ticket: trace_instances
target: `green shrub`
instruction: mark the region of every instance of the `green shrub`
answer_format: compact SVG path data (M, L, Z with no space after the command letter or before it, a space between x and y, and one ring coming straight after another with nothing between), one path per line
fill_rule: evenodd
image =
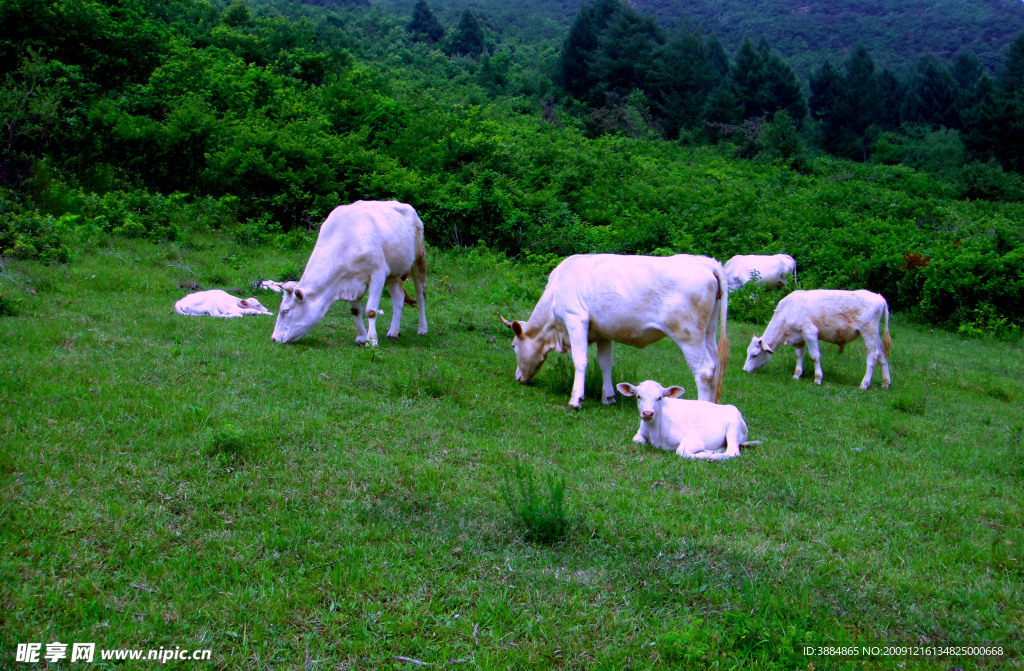
M570 523L564 505L565 482L550 472L545 477L546 491L542 492L538 489L532 469L517 462L512 471L506 474L504 483L500 491L500 495L516 522L525 529L527 540L542 543L555 543L565 538L570 528Z

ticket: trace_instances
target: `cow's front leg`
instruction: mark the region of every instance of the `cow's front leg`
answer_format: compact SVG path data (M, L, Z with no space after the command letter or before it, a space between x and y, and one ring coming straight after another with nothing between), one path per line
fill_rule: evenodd
M587 365L587 356L588 344L587 337L589 322L584 320L577 320L571 321L567 320L566 324L574 367L574 382L568 406L578 409L581 405L584 395L584 384Z
M795 372L794 370L793 379L799 379L802 375L803 371L804 353L804 343L800 343L794 346L796 361Z
M603 398L604 405L611 405L616 403L615 389L613 383L612 377L613 357L613 343L609 340L597 340L598 362L602 374L603 384L602 388Z
M391 281L387 283L387 288L392 300L392 306L393 314L390 327L387 333L388 339L397 339L400 334L400 326L402 310L404 306L405 298L405 293L399 278L395 277Z
M364 343L366 339L366 331L362 316L362 308L359 300L350 301L351 315L352 313L356 330L356 342L360 344Z
M822 385L823 373L821 363L821 356L816 332L813 337L805 337L805 344L807 348L810 359L814 365L815 373L814 382L818 385Z
M376 319L381 314L379 306L386 279L386 271L380 270L375 272L371 275L367 292L366 314L368 321L368 331L365 341L368 346L375 347L378 343L378 339L376 331ZM361 342L357 336L356 342Z
M679 456L691 459L704 458L705 450L704 442L694 437L684 437L679 443L674 452Z
M645 425L643 421L641 421L637 432L633 438L632 442L640 444L644 444L649 442L648 438L644 429Z

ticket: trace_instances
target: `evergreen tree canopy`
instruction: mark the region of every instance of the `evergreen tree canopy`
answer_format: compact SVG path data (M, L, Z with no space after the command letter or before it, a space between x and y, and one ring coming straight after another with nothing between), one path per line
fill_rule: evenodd
M454 32L449 47L450 53L476 57L483 53L485 46L485 40L483 30L477 18L470 10L466 9L462 14L458 25Z
M444 37L445 32L426 0L418 0L413 9L412 20L407 24L406 29L417 41L436 43Z

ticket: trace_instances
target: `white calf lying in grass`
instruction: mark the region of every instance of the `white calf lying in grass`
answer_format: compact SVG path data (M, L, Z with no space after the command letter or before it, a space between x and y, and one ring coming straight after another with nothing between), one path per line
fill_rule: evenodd
M662 449L675 451L679 455L686 458L723 459L740 456L740 446L759 445L760 441L747 441L748 428L739 410L733 405L720 405L709 402L678 399L684 392L683 387L675 386L665 388L657 382L649 380L635 386L628 383L620 383L616 387L624 396L636 396L641 420L639 430L632 440L637 443L648 443Z
M210 290L190 294L176 302L174 307L178 313L188 315L208 315L218 317L239 317L251 314L273 314L260 304L256 298L241 299L233 296L222 290Z

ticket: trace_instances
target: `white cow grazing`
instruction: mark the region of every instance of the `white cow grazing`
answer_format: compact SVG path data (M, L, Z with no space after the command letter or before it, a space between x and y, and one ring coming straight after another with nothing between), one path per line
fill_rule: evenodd
M730 291L734 291L753 279L755 271L758 275L758 283L764 284L770 287L781 287L785 277L791 274L796 281L796 263L794 258L787 254L777 254L772 256L758 255L740 255L732 257L724 266L728 278Z
M349 302L356 326L356 343L377 345L376 319L381 313L378 306L385 285L393 300L393 315L387 337L399 337L401 312L405 302L419 307L419 335L427 334L425 310L426 255L423 238L423 225L415 210L409 205L393 201L358 201L334 209L322 225L317 241L301 278L297 283L287 282L282 284L283 295L279 315L272 337L275 342L288 343L299 339L321 320L333 302L341 300ZM416 301L408 298L401 281L411 274L415 285ZM368 331L363 324L360 301L365 294Z
M876 360L881 362L883 375L883 388L889 388L891 381L888 359L891 347L889 328L889 309L883 296L869 291L812 290L808 291L795 291L780 301L762 337L754 336L748 348L744 371L753 372L769 361L774 351L780 345L795 345L796 366L793 378L797 379L802 375L805 344L815 367L815 383L820 385L823 377L820 361L819 340L839 345L841 354L846 344L863 335L867 352L867 370L859 388L869 388ZM884 335L879 338L879 326L883 315L885 319Z
M570 256L552 271L543 294L526 323L501 319L514 332L513 347L517 360L516 380L526 385L534 377L550 351L571 352L575 374L569 405L579 409L583 397L588 344L596 341L603 382L603 403L615 403L615 390L612 383L612 342L617 342L641 348L668 336L679 346L695 378L699 399L718 402L728 356L727 321L728 293L724 270L719 262L708 257L681 255L667 257L628 256L602 254ZM716 345L716 331L720 313L722 326L722 338Z
M740 446L759 445L760 441L747 442L748 428L739 410L734 405L719 405L703 401L684 400L679 398L684 392L683 387L675 386L666 388L657 382L649 380L635 386L628 383L619 383L616 388L625 396L636 396L641 423L633 442L642 444L647 443L659 448L673 451L681 457L718 460L740 456Z
M178 313L186 315L206 315L229 318L258 314L273 315L255 298L241 299L231 295L222 290L210 290L189 294L175 303L175 309Z

